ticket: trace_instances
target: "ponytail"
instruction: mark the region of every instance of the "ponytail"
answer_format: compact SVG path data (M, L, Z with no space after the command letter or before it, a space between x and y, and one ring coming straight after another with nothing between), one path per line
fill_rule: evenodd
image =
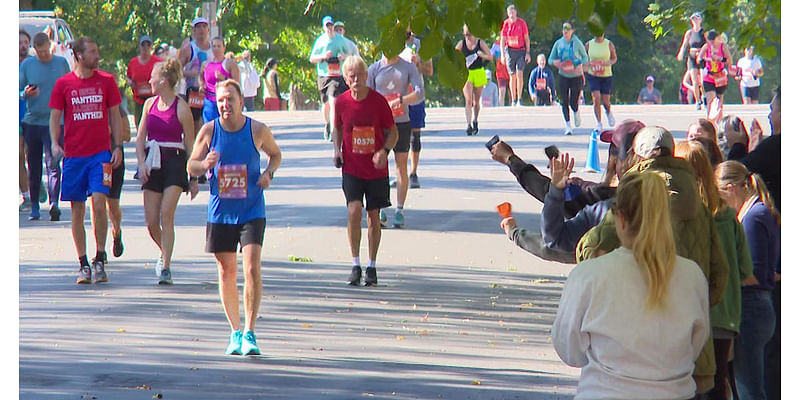
M676 257L676 250L669 208L669 200L664 179L653 172L645 172L638 174L628 174L623 178L617 191L617 209L629 226L628 231L634 235L632 252L638 265L642 270L648 285L648 294L646 302L648 308L660 308L664 306L668 295L668 284L673 271Z
M715 179L714 173L707 149L702 143L696 140L691 140L677 143L675 149L675 157L685 158L693 168L697 178L698 190L699 194L704 205L709 209L710 213L714 216L721 210L725 208L724 203L721 201Z
M775 207L771 196L766 188L766 185L762 178L757 173L750 173L747 186L753 193L758 195L760 201L766 206L767 206L770 212L776 219L779 227L781 222L780 214Z
M767 206L770 212L775 218L780 227L780 214L777 210L762 178L757 173L752 173L742 164L736 161L727 161L720 164L716 170L716 174L718 182L724 185L731 184L744 187L748 196L757 195L762 203Z

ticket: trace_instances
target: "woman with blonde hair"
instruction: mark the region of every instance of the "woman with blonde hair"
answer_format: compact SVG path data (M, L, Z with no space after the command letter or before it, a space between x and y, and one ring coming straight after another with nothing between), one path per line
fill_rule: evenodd
M744 227L750 251L756 282L743 282L742 293L742 320L739 336L735 339L734 352L735 380L740 399L766 399L764 361L766 345L774 334L776 316L772 303L772 292L779 277L780 269L780 215L775 206L763 180L758 174L751 173L743 164L735 161L725 161L716 168L716 179L721 198L738 213L737 217Z
M692 376L694 364L709 336L709 303L708 284L700 267L693 261L677 255L665 181L653 171L623 176L617 191L616 203L612 207L616 230L622 245L608 254L579 263L569 275L552 329L554 347L563 361L569 365L582 368L576 399L590 398L638 399L642 398L687 399L695 395L696 386Z
M713 215L717 233L729 266L728 283L721 301L712 307L710 313L716 365L716 373L714 379L714 387L708 395L709 400L727 400L728 382L729 371L734 367L728 362L733 340L739 332L741 320L741 283L754 283L752 260L744 229L737 219L736 212L721 199L717 188L713 169L709 160L707 149L698 140L679 142L675 149L675 156L686 159L692 166L697 176L698 192L703 203Z

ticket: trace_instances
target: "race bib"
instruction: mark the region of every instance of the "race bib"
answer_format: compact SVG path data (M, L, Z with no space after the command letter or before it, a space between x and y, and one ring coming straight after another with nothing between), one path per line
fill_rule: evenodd
M217 172L217 179L219 191L219 197L227 199L243 199L247 197L247 166L244 164L233 164L231 165L219 165Z
M575 67L570 59L561 63L561 70L566 73L574 73L575 69Z
M393 117L398 117L404 115L404 109L403 105L398 102L392 105L392 101L400 97L400 93L392 93L384 96L389 103L391 108Z
M354 154L371 154L375 153L375 132L373 126L353 126L352 131L352 150Z
M188 103L191 108L203 108L204 102L204 96L198 91L188 91Z
M721 87L727 85L728 81L727 75L723 74L718 74L720 75L711 75L714 80L715 87Z
M328 66L328 76L335 77L341 76L340 65L339 63L329 63Z
M591 61L590 64L591 70L593 74L600 74L604 72L605 70L605 66L603 61Z
M509 36L508 38L507 36L508 46L508 47L512 48L516 48L515 49L520 47L520 41L518 37L516 36Z
M465 60L466 60L466 66L469 67L478 57L478 55L476 54L472 54L468 56L467 56Z
M103 185L106 186L111 187L112 185L112 168L111 163L102 163L103 173Z
M148 81L145 83L139 83L137 86L136 91L139 96L139 97L148 96L152 95L152 88Z
M540 78L536 79L536 90L540 90L541 91L546 90L547 86L546 81L547 80L543 78Z

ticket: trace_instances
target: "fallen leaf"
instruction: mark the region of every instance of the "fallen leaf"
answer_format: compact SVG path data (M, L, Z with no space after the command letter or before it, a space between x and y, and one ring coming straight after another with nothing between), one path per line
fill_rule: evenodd
M289 261L296 262L310 262L314 261L310 258L308 257L302 257L291 255L288 256Z
M162 399L163 397L164 396L160 393L155 394L157 395L152 396L152 398L157 399Z
M418 305L414 304L413 303L412 310L417 310L417 306Z
M456 334L463 335L469 335L469 333L465 331L460 331Z
M403 340L405 339L404 336L398 335L396 337L397 340Z
M120 328L116 331L119 333L123 333L127 331L126 330L122 328Z
M507 270L511 272L513 272L517 271L517 268L513 267L508 267Z
M472 385L481 385L481 381L477 380L473 380L472 383Z
M538 278L540 279L536 279L532 280L532 284L536 284L549 283L551 282L551 280L543 278Z
M312 328L313 325L309 323L305 323L300 325L302 326L300 327L307 328Z
M423 330L415 332L419 335L430 335L429 331L427 330Z
M384 305L389 304L388 301L379 301L379 304L383 304Z

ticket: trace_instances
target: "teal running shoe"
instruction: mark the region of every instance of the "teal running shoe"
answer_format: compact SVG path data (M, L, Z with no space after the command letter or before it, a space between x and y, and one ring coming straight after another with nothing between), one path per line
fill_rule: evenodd
M229 355L242 355L242 332L239 330L233 331L230 335L229 344L225 352Z
M388 226L388 218L382 208L379 213L380 225L385 228L386 227Z
M243 339L241 343L241 351L243 355L259 355L261 354L260 350L257 345L255 335L253 331L246 331L244 335Z
M398 210L395 212L394 221L394 227L397 228L404 228L405 224L403 212L402 210Z

